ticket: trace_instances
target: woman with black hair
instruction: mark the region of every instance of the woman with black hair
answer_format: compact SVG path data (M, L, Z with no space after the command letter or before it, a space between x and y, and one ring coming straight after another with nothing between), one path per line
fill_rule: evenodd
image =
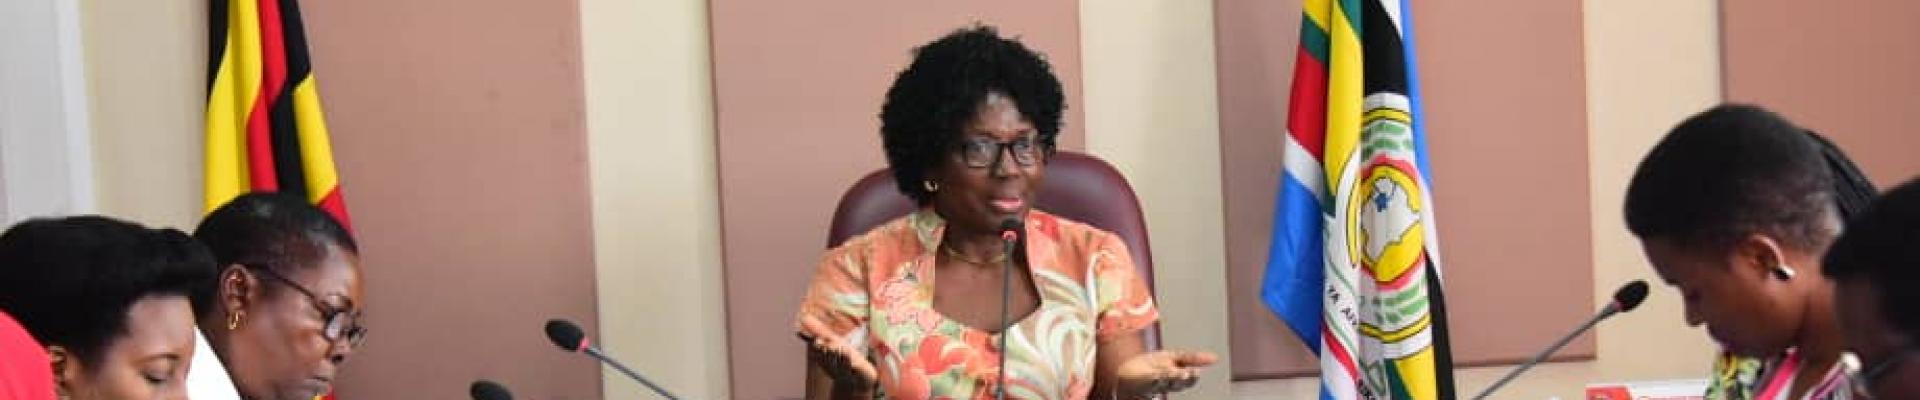
M194 356L192 293L210 287L213 277L212 260L206 249L178 230L145 228L131 223L95 216L22 221L0 236L0 310L13 316L46 350L58 395L64 399L187 399L185 376Z
M1769 111L1750 105L1721 105L1696 115L1678 125L1649 152L1634 174L1626 194L1625 220L1661 278L1683 294L1688 325L1704 325L1724 350L1707 397L1715 399L1845 399L1850 392L1836 364L1844 345L1833 311L1833 284L1819 275L1821 255L1839 233L1843 222L1860 211L1875 192L1855 166L1833 144Z
M1920 313L1913 308L1920 305L1920 254L1920 180L1914 180L1896 188L1874 202L1871 208L1854 220L1830 248L1825 257L1823 273L1836 284L1836 314L1846 336L1848 353L1842 355L1842 365L1849 370L1856 394L1869 399L1920 399L1920 360L1912 360L1920 354Z
M195 314L213 355L205 368L195 368L195 398L234 398L250 400L308 400L329 391L334 377L366 337L360 319L366 308L357 246L344 228L324 211L295 196L273 193L252 193L239 196L209 213L193 234L211 250L219 274Z
M920 210L832 248L820 263L797 315L800 334L809 341L808 399L885 398L906 399L1006 397L1024 399L1140 398L1188 388L1196 382L1198 370L1217 359L1208 352L1147 351L1139 331L1156 323L1159 314L1122 241L1112 233L1030 208L1059 134L1064 101L1061 85L1042 56L984 26L962 29L917 49L912 63L896 77L880 113L883 147L900 191L918 202ZM1002 225L1017 220L1026 240L1010 259L1003 255Z

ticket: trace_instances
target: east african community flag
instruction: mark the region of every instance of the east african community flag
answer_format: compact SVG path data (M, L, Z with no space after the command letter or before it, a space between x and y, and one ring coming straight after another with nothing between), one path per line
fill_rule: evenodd
M1306 0L1292 85L1280 187L1275 206L1274 231L1261 297L1320 358L1322 399L1453 399L1453 392L1437 246L1425 156L1425 133L1420 121L1408 0Z

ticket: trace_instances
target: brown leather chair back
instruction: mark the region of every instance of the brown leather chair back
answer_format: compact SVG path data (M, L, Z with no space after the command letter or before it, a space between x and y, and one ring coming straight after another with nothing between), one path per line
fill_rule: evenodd
M1145 279L1150 289L1153 285L1153 265L1144 218L1137 198L1124 177L1106 162L1086 154L1059 151L1047 160L1045 179L1034 204L1037 208L1062 217L1091 225L1114 233L1125 241L1138 269L1138 275ZM846 240L913 211L916 207L912 200L899 192L889 170L883 169L868 174L857 182L842 196L832 220L827 247L836 247ZM1159 324L1142 331L1149 351L1160 349Z

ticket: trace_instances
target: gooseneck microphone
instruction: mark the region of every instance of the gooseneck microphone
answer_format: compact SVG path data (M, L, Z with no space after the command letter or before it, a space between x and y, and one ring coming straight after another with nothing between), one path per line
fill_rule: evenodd
M996 386L996 399L1005 400L1006 373L1007 343L1012 328L1009 324L1010 304L1013 271L1016 267L1015 252L1019 244L1024 225L1023 220L1016 218L1010 218L1003 221L1000 227L1003 244L1003 288L1001 302L1001 329L998 346L999 358L998 384Z
M1648 284L1642 280L1634 280L1618 289L1613 296L1613 302L1604 307L1596 314L1584 322L1581 326L1562 338L1527 362L1520 365L1474 397L1473 400L1482 400L1524 372L1541 362L1575 338L1594 327L1599 322L1614 315L1633 310L1645 300L1649 293Z
M470 395L473 400L512 400L513 398L510 392L503 386L497 383L485 379L474 381L470 386L469 391Z
M621 363L607 356L599 349L591 345L589 340L581 328L570 321L559 319L548 320L545 326L545 332L553 344L566 351L583 353L613 368L650 389L662 397L673 400L679 400L679 398L630 369Z

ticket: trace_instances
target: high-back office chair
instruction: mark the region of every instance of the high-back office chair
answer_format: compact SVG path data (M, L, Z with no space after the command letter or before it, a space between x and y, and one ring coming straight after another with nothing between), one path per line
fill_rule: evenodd
M1035 208L1069 219L1085 223L1114 233L1124 240L1137 267L1139 276L1146 281L1150 291L1153 286L1153 266L1144 219L1138 200L1127 181L1112 166L1092 156L1059 150L1049 158L1046 165L1046 176L1035 201ZM911 212L917 208L912 199L900 193L889 170L883 169L868 174L853 185L842 197L833 216L827 246L832 248L851 238ZM1141 331L1149 351L1161 349L1159 325Z

